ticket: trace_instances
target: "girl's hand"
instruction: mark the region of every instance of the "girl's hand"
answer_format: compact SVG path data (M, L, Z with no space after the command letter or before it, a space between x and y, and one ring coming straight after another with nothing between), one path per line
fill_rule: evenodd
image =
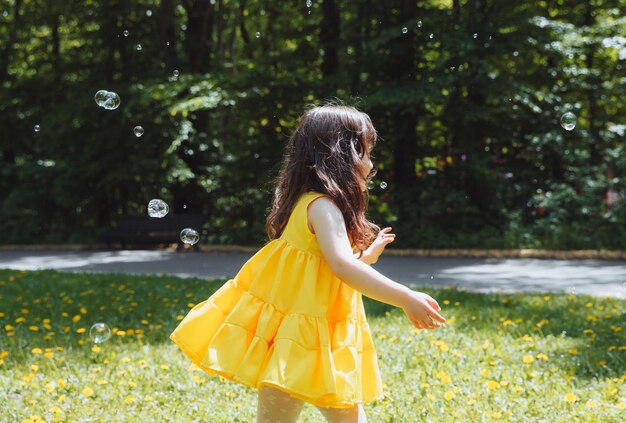
M395 240L395 234L391 233L391 227L386 227L379 232L376 238L369 247L365 250L363 255L367 263L372 264L376 263L379 257L382 253L384 249L387 245Z
M441 309L436 300L426 294L412 290L407 299L406 304L402 309L416 328L421 329L434 329L441 326L446 323L446 319L438 313Z

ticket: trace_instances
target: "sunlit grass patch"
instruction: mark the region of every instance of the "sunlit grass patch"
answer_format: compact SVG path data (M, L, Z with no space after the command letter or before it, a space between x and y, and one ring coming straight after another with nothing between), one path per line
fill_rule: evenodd
M170 421L253 422L256 408L256 391L217 377L211 377L195 367L167 337L189 309L220 287L223 282L160 276L133 276L117 274L79 274L48 271L24 272L0 270L0 421ZM618 422L626 417L626 337L622 328L626 317L626 301L559 294L479 294L450 289L423 289L437 299L449 324L434 331L418 331L411 326L400 310L366 299L366 307L377 348L384 383L385 399L365 406L370 422L539 421ZM96 322L105 322L112 330L111 340L95 345L89 338L89 328ZM306 406L301 417L302 422L323 421L315 407Z

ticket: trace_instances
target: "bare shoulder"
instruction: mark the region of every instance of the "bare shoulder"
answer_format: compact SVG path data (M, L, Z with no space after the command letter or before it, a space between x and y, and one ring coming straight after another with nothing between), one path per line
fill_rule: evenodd
M344 226L344 221L343 216L339 208L331 198L324 196L318 198L310 203L308 207L307 215L309 223L309 229L315 234L315 227L323 227Z

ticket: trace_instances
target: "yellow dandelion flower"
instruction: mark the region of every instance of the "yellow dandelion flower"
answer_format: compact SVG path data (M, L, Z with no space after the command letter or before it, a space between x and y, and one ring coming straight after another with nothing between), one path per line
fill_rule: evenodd
M152 396L148 395L146 395L144 399L144 401L152 401L155 399Z
M626 403L622 401L617 404L617 407L622 410L625 409L626 409Z
M96 382L99 386L100 385L108 384L108 381L101 379Z
M430 393L428 393L427 396L428 399L432 401L436 400L435 399L435 397Z
M128 363L130 362L130 358L128 357L123 357L121 361L124 363Z
M126 332L122 330L119 330L114 333L118 336L125 336L126 334Z
M101 348L97 346L93 346L95 347L92 347L91 351L95 353L97 353L101 351Z
M589 302L585 304L585 307L589 308L593 307L593 303L591 302Z
M62 395L58 398L58 402L61 403L63 403L65 401L66 395L64 394Z
M585 405L585 406L589 408L593 408L597 407L597 404L592 400L588 400Z
M87 314L87 309L83 307L80 308L80 313L83 314Z
M57 406L52 406L54 407L49 408L49 411L53 413L61 413L61 408Z
M543 297L544 301L550 301L551 297L552 296L547 296L547 295Z
M535 361L535 358L529 355L525 355L523 358L523 362L526 364L529 364Z
M422 383L421 385L420 383L420 388L425 389L431 386L429 385L431 384L426 383Z
M568 350L568 353L572 355L576 355L578 354L577 349L573 348L572 348Z
M515 386L511 388L514 392L518 393L523 390L523 388L519 386Z
M497 389L501 386L500 385L497 381L492 380L488 380L490 381L487 381L486 386L489 388L487 389L493 390Z
M176 320L178 321L182 321L184 317L185 316L179 315L177 315Z
M160 369L167 370L169 370L169 365L164 364L160 366Z
M138 385L134 382L130 381L128 381L128 385L130 388L134 388Z
M546 354L542 353L541 353L537 355L537 359L543 360L544 361L548 361L548 356Z
M76 334L77 333L81 334L85 332L87 330L84 328L79 328L76 330Z
M135 400L134 396L130 395L126 397L125 397L124 401L126 404L130 404L134 402Z
M74 323L78 323L76 322L80 321L81 317L80 315L76 315L72 317L72 322Z
M32 354L42 354L43 351L39 348L33 348L31 351Z
M471 320L473 321L477 320L477 317L473 315L472 317L471 315Z
M31 325L33 326L29 326L28 329L31 331L39 331L39 328L37 326Z
M489 340L485 340L482 345L482 348L485 349L489 348L490 344L490 341Z
M48 352L44 353L44 355L45 357L50 359L54 357L54 353L52 352Z
M452 400L456 394L452 391L449 390L444 393L444 399L448 401Z
M5 330L8 331L12 331L14 328L15 327L9 324L8 324L6 325L5 326Z
M31 369L33 372L37 372L39 369L40 368L36 365L31 365Z
M441 371L437 373L436 376L442 383L446 384L451 383L451 379L445 372Z
M23 317L18 317L17 319L16 317L15 323L21 323L26 321L27 320Z
M604 360L600 360L598 363L598 365L603 366L605 366L607 362Z
M570 403L570 404L575 402L579 399L578 398L575 394L569 393L567 394L566 394L564 398L566 402Z
M483 378L487 377L489 372L488 371L487 369L482 369L480 372L481 377L483 377Z
M492 415L492 418L496 419L500 419L502 416L503 415L499 412L492 412L491 417Z
M88 397L93 395L94 393L94 392L91 388L87 387L83 389L82 392L83 395Z

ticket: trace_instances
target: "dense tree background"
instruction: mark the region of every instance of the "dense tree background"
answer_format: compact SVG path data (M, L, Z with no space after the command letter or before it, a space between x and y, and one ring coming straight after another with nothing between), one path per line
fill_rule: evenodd
M283 147L304 108L334 96L369 113L381 137L374 158L380 170L370 194L370 217L379 224L394 226L397 247L475 247L626 248L626 238L620 234L626 224L626 97L626 0L554 0L511 2L492 0L369 1L313 0L309 1L205 0L78 1L0 0L0 243L93 242L120 215L145 215L148 200L162 197L176 213L199 212L208 216L202 242L256 244L265 241L264 220ZM94 95L100 89L118 92L122 106L110 111L96 106ZM566 132L558 123L562 113L575 112L578 126ZM139 139L132 132L137 124L146 129Z

